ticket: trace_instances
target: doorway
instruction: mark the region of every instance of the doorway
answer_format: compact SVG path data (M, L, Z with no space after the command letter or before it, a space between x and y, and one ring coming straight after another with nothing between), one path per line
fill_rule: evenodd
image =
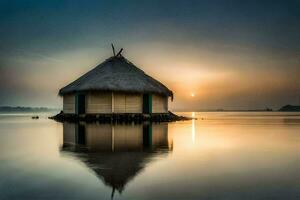
M76 104L76 114L85 114L85 101L86 99L85 94L77 94L76 97L75 106Z
M143 94L143 113L147 114L151 114L152 112L152 95L150 94Z

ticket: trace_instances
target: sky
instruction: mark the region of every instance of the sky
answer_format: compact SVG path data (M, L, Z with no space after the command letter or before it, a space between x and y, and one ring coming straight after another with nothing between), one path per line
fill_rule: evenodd
M115 0L108 1L46 0L41 1L23 0L0 0L0 105L42 106L62 108L62 99L58 95L58 90L112 55L110 44L114 43L117 49L124 48L123 55L147 73L163 83L174 92L174 101L170 103L170 109L175 110L231 109L262 109L267 107L277 109L286 104L299 104L300 98L300 0L288 1L264 1L202 0L167 1L152 0L147 1Z

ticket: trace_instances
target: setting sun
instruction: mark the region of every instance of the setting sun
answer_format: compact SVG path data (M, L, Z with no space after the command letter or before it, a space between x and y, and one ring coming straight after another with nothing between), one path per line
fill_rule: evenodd
M193 93L191 93L191 97L194 97L196 95Z

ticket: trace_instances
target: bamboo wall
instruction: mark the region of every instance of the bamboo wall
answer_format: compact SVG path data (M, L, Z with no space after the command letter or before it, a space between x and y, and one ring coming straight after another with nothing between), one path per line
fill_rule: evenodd
M86 113L92 114L92 113L96 114L97 113L111 113L112 111L112 99L111 92L100 92L96 93L88 93L86 96Z
M142 113L143 109L143 98L142 94L120 93L113 93L113 103L112 100L112 92L96 92L94 93L88 93L86 96L86 113L90 114L105 113ZM164 113L168 112L168 98L164 96L153 94L152 97L152 113ZM75 113L75 94L67 94L69 95L64 95L63 100L63 113Z
M114 104L114 113L142 113L143 102L142 95L140 94L121 93L120 93L115 93L113 94Z
M113 96L114 100L114 113L125 113L126 109L125 108L126 100L125 102L126 97L125 99L125 93L115 93L113 94L114 98Z
M72 94L66 94L68 95L64 95L63 98L63 112L66 113L73 113L74 115L75 111L75 96Z
M167 97L154 94L152 96L152 113L167 113L168 111L168 99Z

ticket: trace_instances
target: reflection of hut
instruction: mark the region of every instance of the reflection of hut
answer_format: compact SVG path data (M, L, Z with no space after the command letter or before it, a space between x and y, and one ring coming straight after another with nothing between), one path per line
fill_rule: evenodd
M162 154L172 149L172 148L168 141L168 124L138 125L133 126L129 125L115 125L113 126L105 124L78 124L64 123L63 129L64 129L63 137L64 143L62 150L67 151L78 152L77 156L90 168L94 171L99 178L107 185L111 187L114 193L115 190L122 192L126 184L134 177L152 160L153 156Z

